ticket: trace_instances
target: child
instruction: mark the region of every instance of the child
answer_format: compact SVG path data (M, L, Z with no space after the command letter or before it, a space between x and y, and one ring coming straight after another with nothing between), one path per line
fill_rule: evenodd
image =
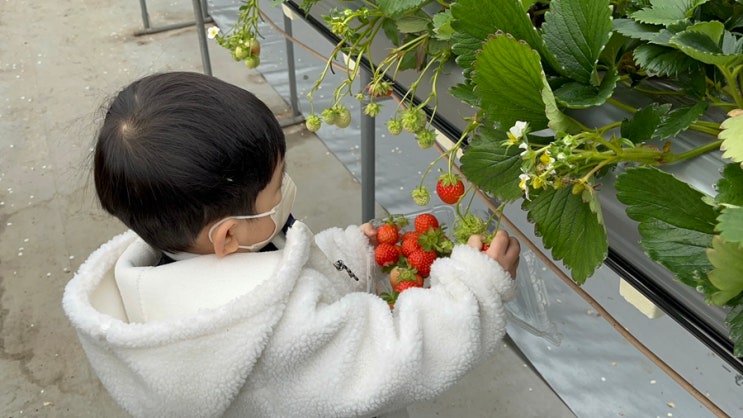
M212 77L193 73L175 72L144 77L128 86L113 99L99 133L94 156L95 187L102 207L131 228L94 251L67 286L62 304L97 375L115 400L134 416L344 417L373 415L401 409L413 402L434 397L454 384L479 362L494 352L506 329L505 301L512 296L520 244L504 232L497 233L486 253L481 251L481 237L472 236L468 245L456 245L450 257L437 260L431 268L431 289L410 289L401 294L392 312L384 300L366 291L366 271L373 266L373 227L332 228L316 235L290 215L295 187L284 171L285 139L271 111L251 93ZM340 260L344 269L333 266Z

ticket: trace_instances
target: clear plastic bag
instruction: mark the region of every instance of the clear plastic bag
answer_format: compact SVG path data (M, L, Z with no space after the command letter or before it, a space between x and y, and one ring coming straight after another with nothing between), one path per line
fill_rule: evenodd
M507 303L506 307L509 320L533 334L546 339L555 345L559 345L561 338L556 326L549 318L549 300L543 278L539 273L538 258L531 250L522 246L521 259L517 273L517 292L513 300ZM413 224L415 217L423 213L431 213L435 215L441 224L446 226L446 233L452 240L455 217L455 213L453 207L446 205L440 205L429 209L395 216L404 216L408 221L408 226L402 228L401 233L415 229ZM387 275L382 273L379 268L370 267L368 274L368 291L377 294L392 291ZM370 222L377 228L384 223L386 219L376 219ZM429 285L426 279L425 288Z

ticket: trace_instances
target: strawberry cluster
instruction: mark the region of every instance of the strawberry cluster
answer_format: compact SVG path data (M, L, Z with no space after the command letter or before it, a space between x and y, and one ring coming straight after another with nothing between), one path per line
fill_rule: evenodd
M425 279L429 276L432 263L439 257L448 256L451 252L454 243L445 235L445 227L433 213L423 213L414 218L412 228L408 228L407 218L397 219L390 218L377 228L377 240L378 244L375 250L375 261L389 276L389 283L392 290L380 294L392 307L401 292L412 287L424 287Z

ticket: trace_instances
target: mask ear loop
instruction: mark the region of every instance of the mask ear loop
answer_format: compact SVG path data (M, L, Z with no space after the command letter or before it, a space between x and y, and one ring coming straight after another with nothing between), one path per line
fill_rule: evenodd
M226 217L222 219L216 223L209 229L208 233L208 237L211 243L214 243L212 236L215 229L220 225L230 219L251 219L263 217L272 215L272 214L276 213L276 208L272 208L271 210L260 214L255 215L235 216Z

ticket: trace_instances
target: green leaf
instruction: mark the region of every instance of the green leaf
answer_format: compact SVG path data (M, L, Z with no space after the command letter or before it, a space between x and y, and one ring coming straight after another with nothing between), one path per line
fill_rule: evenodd
M662 27L657 25L644 24L631 19L614 19L613 26L614 30L628 37L654 43L658 38L658 34Z
M710 244L713 235L701 233L696 231L681 228L659 219L651 218L639 224L638 229L642 238L640 244L650 258L664 266L675 275L678 280L687 285L695 288L699 286L707 288L704 278L706 273L710 271L711 267L705 252Z
M664 115L671 109L671 104L665 104L653 103L636 112L631 119L626 119L622 122L621 129L621 135L636 144L648 141L652 138L657 128L661 125Z
M666 267L682 282L693 287L705 284L705 275L711 269L705 250L711 244L717 214L714 208L703 201L705 195L672 175L651 167L631 168L619 175L615 184L618 200L626 205L626 212L630 218L640 223L639 230L642 237L641 245L652 259Z
M473 65L472 81L475 85L475 92L480 99L482 110L487 113L489 119L500 123L501 129L508 129L517 121L528 121L534 131L547 128L548 120L542 98L542 91L547 84L541 65L539 54L526 44L515 39L509 34L497 33L485 42Z
M710 22L702 22L694 25L682 32L676 34L671 38L670 43L691 57L706 64L729 67L743 64L743 54L734 46L729 45L736 42L730 40L723 42L726 34L723 23L716 21Z
M584 283L602 263L608 253L608 245L605 227L600 221L599 216L591 210L591 206L583 201L581 196L573 195L570 188L557 190L551 189L538 191L531 201L524 201L523 206L528 212L528 220L535 224L535 233L542 238L546 248L551 249L552 255L556 260L563 260L564 264L570 269L573 280L580 284Z
M660 219L678 228L693 230L707 234L713 234L717 215L713 207L704 203L702 199L705 195L672 175L652 167L631 168L619 175L616 184L618 199L627 206L626 212L632 219L641 222L651 219Z
M717 305L723 305L731 299L739 295L743 290L743 249L738 244L729 242L719 236L715 236L712 241L712 248L708 249L707 254L714 268L708 275L710 281L719 291L711 295L712 302Z
M400 33L398 32L395 20L388 18L384 18L381 25L386 37L391 41L394 46L400 46Z
M738 164L726 164L722 172L722 178L718 179L717 188L718 193L715 199L717 203L738 206L743 206L743 168Z
M464 83L459 83L450 87L449 92L455 97L463 102L472 106L476 108L480 108L479 102L479 98L475 95L473 90L474 86L471 82L466 82Z
M608 98L612 96L618 80L619 76L617 69L613 67L604 77L600 86L596 87L589 85L573 82L567 83L563 85L554 92L556 99L563 105L572 109L582 109L590 107L599 106L605 103Z
M662 76L676 76L680 74L698 71L703 68L703 64L677 49L660 45L647 44L639 45L633 52L633 56L637 64L642 68L653 75Z
M729 330L729 337L734 343L733 354L738 357L743 357L743 305L738 305L731 310L726 317L725 322Z
M611 9L608 0L551 0L549 10L545 15L545 20L542 26L544 41L547 47L555 56L560 66L559 72L583 84L590 84L595 81L596 66L600 54L610 37L612 29L612 22Z
M446 9L445 11L437 13L433 15L432 20L435 34L437 38L443 40L447 40L451 39L454 30L451 24L453 19L451 12L451 9Z
M396 24L399 32L404 33L417 33L422 32L427 30L430 22L430 19L417 15L408 15L396 20Z
M461 169L464 175L481 189L494 195L505 201L511 201L521 197L522 193L518 186L521 167L520 149L515 146L507 147L502 144L506 137L506 132L483 128L473 138L471 143L465 150L461 158Z
M667 25L681 21L690 17L695 8L700 5L707 2L709 0L650 0L651 7L642 9L631 14L632 18L643 23L652 24Z
M379 9L386 17L397 18L408 12L420 9L425 4L429 1L425 0L379 0L376 2Z
M451 5L453 19L452 26L455 30L453 52L459 56L457 63L467 71L467 64L472 62L476 53L483 41L491 35L499 31L511 34L514 38L526 41L530 46L538 51L540 56L549 65L556 69L560 67L556 59L548 49L519 0L492 0L484 8L482 0L458 0Z
M737 112L720 124L721 131L718 135L719 139L723 140L720 148L724 151L723 158L728 158L741 165L743 168L743 112Z
M672 110L664 117L661 124L652 136L656 138L663 139L675 136L687 129L705 113L708 107L707 102L701 101L691 105L683 106Z
M720 231L720 236L726 241L740 245L743 241L743 207L736 206L738 207L726 207L721 210L721 214L718 218L717 230ZM743 276L743 269L741 272Z

